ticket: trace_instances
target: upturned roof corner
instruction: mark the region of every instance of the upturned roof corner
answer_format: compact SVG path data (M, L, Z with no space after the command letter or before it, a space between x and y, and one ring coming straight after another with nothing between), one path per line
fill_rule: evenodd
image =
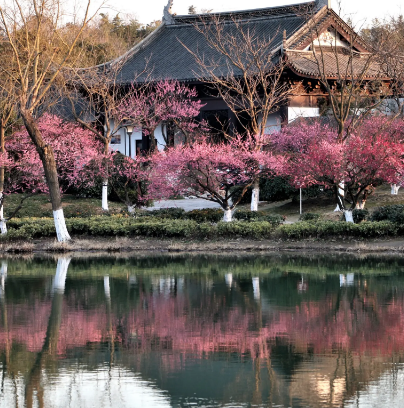
M168 0L168 2L166 6L164 7L163 12L163 16L162 21L167 25L175 24L175 21L171 11L172 9L173 4L173 0Z

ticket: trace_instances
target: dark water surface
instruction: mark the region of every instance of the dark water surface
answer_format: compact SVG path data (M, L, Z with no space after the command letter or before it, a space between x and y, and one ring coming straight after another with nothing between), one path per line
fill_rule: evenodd
M269 255L244 257L207 257L165 256L133 259L120 257L0 259L0 407L242 407L404 407L404 259L396 258L321 256L302 257Z

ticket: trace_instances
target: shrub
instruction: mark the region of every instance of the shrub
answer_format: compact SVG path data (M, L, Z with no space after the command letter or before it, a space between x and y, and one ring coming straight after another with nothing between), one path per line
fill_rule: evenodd
M384 206L376 208L373 212L370 218L371 221L384 221L384 220L400 224L404 224L404 205L392 205L390 206Z
M369 211L366 209L354 209L352 215L353 213L353 219L355 224L358 224L367 219L369 215Z
M156 210L149 211L145 211L137 214L140 216L145 217L154 217L170 219L180 219L184 217L185 211L184 209L175 207L172 207L168 208L164 208Z
M277 232L282 238L299 239L311 237L315 237L319 238L324 237L354 237L371 238L383 236L396 236L399 230L398 226L388 221L376 222L364 222L360 224L341 222L326 221L314 223L310 223L306 221L302 221L294 224L284 225L278 228Z
M300 215L299 220L302 221L315 221L319 220L320 216L321 215L317 213L313 213L307 212L309 213L304 213Z
M193 220L199 223L202 222L209 222L216 223L222 220L223 218L223 210L221 209L207 208L209 209L198 209L190 211L185 213L184 217L188 219Z
M286 218L280 215L270 215L260 211L241 210L237 210L234 215L234 219L242 221L263 221L268 222L274 226L277 226L283 223Z
M257 220L259 217L264 215L265 214L261 211L240 210L236 210L234 214L234 218L238 220L249 221L253 220Z
M268 238L271 234L274 229L273 225L268 222L264 221L253 221L248 223L240 221L234 221L229 223L227 222L219 222L216 229L217 235L224 237L238 236L242 237L263 238Z

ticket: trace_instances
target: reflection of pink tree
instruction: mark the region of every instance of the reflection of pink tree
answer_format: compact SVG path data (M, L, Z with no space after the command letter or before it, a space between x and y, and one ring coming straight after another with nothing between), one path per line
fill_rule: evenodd
M257 357L268 357L277 337L296 345L302 352L310 348L319 354L336 348L351 351L355 354L365 353L387 355L404 349L404 298L398 297L387 305L378 301L376 296L359 288L354 297L349 299L348 293L326 296L320 301L305 301L293 308L283 309L261 310L259 315L253 304L247 307L242 304L228 308L226 297L214 297L190 300L183 293L173 297L147 293L141 294L136 305L123 316L121 312L117 315L112 307L108 313L103 304L90 310L80 305L79 299L72 293L62 302L65 313L61 316L57 340L57 353L63 356L69 349L108 340L113 336L115 343L144 352L156 349L167 349L180 353L191 353L201 356L205 353L224 352L235 352ZM25 344L30 351L38 352L42 348L48 325L51 306L51 300L32 304L7 305L8 337L4 330L0 331L0 347L5 350L7 342Z

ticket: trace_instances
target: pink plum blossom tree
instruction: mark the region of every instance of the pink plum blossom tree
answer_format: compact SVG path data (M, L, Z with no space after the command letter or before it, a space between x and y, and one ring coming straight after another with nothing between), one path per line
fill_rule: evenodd
M152 168L150 178L149 192L153 198L163 198L180 194L186 195L191 194L218 203L224 211L224 221L231 221L233 211L249 187L254 183L256 179L270 171L276 171L280 165L280 160L267 151L251 149L250 145L255 142L250 138L244 139L237 137L228 143L210 144L204 139L196 141L191 145L177 146L166 151L157 153L152 158ZM237 186L242 186L242 191L236 200L235 195Z
M289 177L294 185L304 187L312 185L322 185L333 190L340 209L344 212L346 220L352 222L352 209L363 209L368 197L376 187L383 183L395 184L402 182L404 174L404 122L400 120L392 120L382 117L373 117L363 121L342 144L339 140L338 131L328 125L300 123L299 126L292 126L272 135L272 142L276 150L285 154L286 161L282 172ZM340 180L344 180L343 186Z
M42 135L45 144L52 144L56 163L61 193L65 187L66 188L77 183L81 169L92 159L99 156L101 149L100 143L96 141L91 132L83 129L75 124L64 122L56 116L47 114L37 121L38 128ZM6 153L1 156L2 161L1 166L5 167L7 171L5 179L4 195L19 192L36 194L40 192L49 193L48 185L46 182L44 170L38 153L34 147L26 129L15 132L5 144ZM6 228L4 223L4 233Z
M110 151L108 155L101 155L95 157L84 166L79 172L78 181L79 185L86 188L92 187L99 181L105 180L106 174L108 174L110 184L115 194L128 208L128 212L132 213L137 208L143 205L147 202L148 198L145 187L148 177L148 157L140 156L133 158L125 156L118 152Z
M191 89L177 81L169 81L167 80L141 87L133 86L129 97L124 99L117 109L119 119L133 123L141 127L144 135L148 137L152 150L156 149L155 129L162 123L171 123L182 135L185 143L189 143L194 138L194 134L199 130L203 130L203 127L195 119L198 115L202 106L201 101L197 100L197 93L195 89ZM166 146L172 146L174 141L170 136L166 130L164 136Z

